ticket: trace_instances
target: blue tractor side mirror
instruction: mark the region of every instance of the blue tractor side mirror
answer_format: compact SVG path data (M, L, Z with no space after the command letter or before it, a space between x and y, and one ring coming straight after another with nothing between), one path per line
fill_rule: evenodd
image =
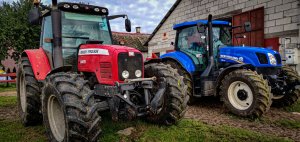
M197 24L197 29L199 33L204 33L206 29L206 25L200 22L198 23Z
M251 30L251 23L249 22L245 22L244 24L244 28L246 32L250 32Z

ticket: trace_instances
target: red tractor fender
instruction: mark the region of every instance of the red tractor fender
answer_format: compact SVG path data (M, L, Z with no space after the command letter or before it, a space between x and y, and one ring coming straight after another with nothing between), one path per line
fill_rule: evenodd
M51 67L48 59L46 54L42 48L37 49L25 50L22 55L22 57L26 54L25 56L27 56L31 64L32 68L34 74L36 79L39 80L44 80L49 72L51 71Z

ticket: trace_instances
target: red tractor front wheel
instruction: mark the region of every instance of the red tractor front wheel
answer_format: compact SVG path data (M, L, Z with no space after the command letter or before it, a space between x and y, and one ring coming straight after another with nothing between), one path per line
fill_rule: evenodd
M164 95L163 104L159 113L155 115L152 115L146 118L150 121L156 123L168 125L172 125L178 122L184 115L187 109L187 103L189 99L189 97L187 94L187 88L183 81L182 77L178 74L178 72L169 65L166 65L162 63L151 63L145 65L145 77L151 77L156 76L157 80L161 80L161 78L165 78L166 79L167 87ZM153 85L157 87L158 83L158 82ZM154 88L153 92L157 91L154 86Z
M63 141L67 142L80 141L98 141L101 132L100 121L101 123L101 118L98 112L99 106L95 100L94 93L90 88L85 80L81 76L74 73L66 73L62 72L53 74L47 77L45 85L43 89L42 96L42 110L44 123L49 140L50 141Z

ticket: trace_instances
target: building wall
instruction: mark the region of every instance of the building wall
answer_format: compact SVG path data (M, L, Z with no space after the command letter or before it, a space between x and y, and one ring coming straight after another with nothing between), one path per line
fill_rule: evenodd
M175 41L175 36L176 32L172 29L173 25L183 22L201 19L206 19L209 14L213 14L213 18L223 18L230 17L239 13L251 10L260 7L264 7L264 22L265 20L264 27L265 38L280 37L280 47L281 54L283 47L291 46L295 46L299 48L300 39L299 38L299 8L299 0L182 0L177 7L171 14L153 37L148 44L148 56L151 56L152 53L160 52L160 54L164 54L166 50L172 50L173 48L170 43ZM290 38L290 44L283 44L286 38Z

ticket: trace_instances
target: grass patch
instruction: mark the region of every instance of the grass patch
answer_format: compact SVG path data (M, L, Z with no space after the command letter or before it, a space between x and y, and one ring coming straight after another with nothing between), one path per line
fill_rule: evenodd
M248 130L226 126L225 125L217 126L213 126L209 125L199 122L187 119L184 119L177 124L179 125L169 126L154 125L142 121L130 122L113 122L105 118L104 117L103 124L103 134L100 141L126 141L149 142L184 142L191 141L195 142L202 141L229 141L227 142L236 141L291 141L290 139L284 138L279 138L272 135L260 133ZM129 127L133 127L137 130L129 137L119 136L116 132Z
M276 121L275 124L281 126L288 128L296 129L300 128L300 122L298 121L286 119L283 119Z
M160 142L162 141L167 142L192 141L196 142L201 141L229 141L227 142L236 141L290 141L289 139L279 138L275 137L271 135L267 135L255 132L226 126L212 126L204 124L203 123L190 120L183 120L176 126L169 126L171 127L147 124L147 123L139 121L135 122L120 122L116 123L112 122L104 123L102 129L103 127L103 133L100 141L114 142L119 141L127 141L150 142ZM47 140L43 126L24 127L17 121L9 121L5 120L0 122L0 141L27 141L38 142L47 141ZM134 135L129 137L121 137L115 132L128 127L135 127L136 131Z
M0 96L0 107L6 107L15 106L17 103L17 99L16 98L18 97L14 96Z
M0 84L0 92L12 91L16 91L16 84L9 84L8 88L6 85L7 84Z
M45 132L43 126L25 127L18 121L15 121L4 120L0 121L0 141L5 142L17 142L21 141L40 142L45 141L47 140L45 136L44 135Z
M152 141L163 141L167 142L182 141L196 141L194 142L201 141L289 141L288 139L278 138L274 136L270 135L263 134L252 131L231 127L225 126L213 126L190 120L182 120L177 126L165 127L156 126L152 126L151 129L147 129L141 137L139 141L145 142Z
M300 112L300 99L298 102L292 105L285 108L286 111L293 112Z
M272 135L260 133L253 131L222 125L217 126L213 126L196 121L184 119L177 124L179 125L170 126L154 125L140 120L138 121L114 122L110 119L109 113L104 113L105 117L103 117L102 126L103 131L100 140L109 142L124 141L151 142L159 142L164 141L164 142L191 141L195 142L200 141L265 141L291 141L290 139L284 138L280 138ZM15 120L0 120L0 141L30 141L34 142L43 141L47 141L45 134L45 130L42 125L38 126L30 127L23 127L19 121ZM0 97L0 107L2 108L16 105L16 97ZM117 132L124 129L129 127L133 127L136 129L134 133L127 137L118 135Z

